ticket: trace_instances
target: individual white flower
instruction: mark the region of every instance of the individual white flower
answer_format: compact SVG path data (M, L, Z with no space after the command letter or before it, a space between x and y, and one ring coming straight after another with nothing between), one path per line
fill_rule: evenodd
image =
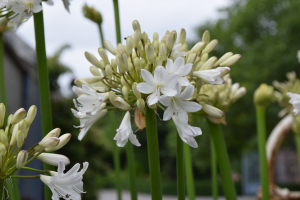
M195 102L190 101L186 101L186 99L188 99L192 97L194 93L194 86L190 85L189 85L185 88L183 92L181 92L181 87L179 83L176 84L177 94L173 97L171 97L163 95L160 97L160 101L164 106L168 106L164 113L163 118L164 121L171 119L173 113L179 117L180 119L187 117L187 112L195 112L199 111L202 107L202 106ZM182 115L186 115L186 116L182 116Z
M16 0L17 3L12 5L11 8L14 12L19 13L24 13L25 18L27 18L31 17L33 13L37 13L41 11L42 10L41 1L42 0Z
M221 84L225 83L224 79L221 77L222 73L222 69L221 68L218 68L214 69L205 70L195 71L193 74L193 75L201 79L205 82L203 83L216 84Z
M137 90L141 92L141 93L148 94L152 93L149 97L148 101L149 105L151 105L156 104L159 100L161 91L164 95L168 96L172 96L176 95L176 92L175 85L177 81L177 75L175 74L170 74L169 76L166 70L163 66L157 66L154 72L154 78L150 72L144 69L141 70L141 74L143 78L146 83L139 83L137 86Z
M173 45L175 46L173 47L171 55L174 59L178 57L185 56L188 54L188 53L184 51L180 51L182 46L182 43L178 43L180 44Z
M64 173L65 167L64 163L60 161L59 160L57 172L51 172L49 173L53 176L40 175L40 177L41 181L49 187L52 192L52 200L68 199L71 200L80 200L82 199L83 189L83 185L82 178L83 180L83 175L87 169L89 164L88 162L83 163L83 167L79 172L80 165L79 163L75 164L68 172Z
M178 75L177 81L183 86L185 86L189 85L189 81L188 80L185 76L189 74L192 68L192 65L194 64L190 63L184 64L185 62L183 58L181 57L177 57L174 62L170 59L167 59L166 69L169 75L170 74L174 74Z
M289 103L293 105L294 109L293 110L294 115L298 115L300 112L300 94L290 93L290 92L286 94L291 98L291 100L290 98Z
M200 128L198 127L193 127L188 124L188 119L186 116L184 119L180 119L175 115L172 116L173 122L174 122L177 129L179 135L183 142L187 143L189 145L194 148L196 148L199 146L194 138L195 136L202 135L202 132Z
M87 132L93 124L101 118L106 115L107 111L107 109L102 110L97 113L96 113L93 115L82 112L79 111L79 112L73 109L71 109L75 117L79 118L80 122L80 126L74 126L81 129L78 138L79 140L83 140L82 139L86 134Z
M124 145L128 142L128 138L131 142L131 143L135 145L136 146L141 146L141 145L137 139L135 133L134 135L131 126L130 115L129 111L127 111L123 119L119 128L117 129L117 133L115 137L114 138L117 142L117 146L122 147L126 146Z
M92 116L93 115L97 112L103 102L107 100L109 96L109 93L97 93L96 91L89 87L84 85L82 85L82 90L84 93L85 94L81 94L77 99L78 102L82 105L83 109L87 112L90 112Z

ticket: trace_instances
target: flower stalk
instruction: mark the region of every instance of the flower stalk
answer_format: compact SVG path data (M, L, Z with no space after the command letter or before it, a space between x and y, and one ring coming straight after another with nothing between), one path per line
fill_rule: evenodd
M126 145L127 164L128 166L129 175L130 187L131 199L133 200L137 200L136 180L135 171L135 164L134 160L133 147L131 142L128 142Z
M195 192L194 183L193 166L192 168L191 150L190 146L187 144L183 144L184 157L185 161L185 168L186 182L187 192L189 200L195 200Z
M146 122L147 142L148 149L149 169L150 175L151 193L152 199L158 200L162 200L161 180L160 169L159 150L158 141L157 128L156 115L154 111L147 106L146 107Z
M299 167L299 171L300 169L300 135L296 134L295 135L295 140L297 151L298 159Z
M185 192L184 169L183 149L183 142L180 137L178 133L177 136L177 152L176 157L177 175L177 192L178 200L185 200Z
M218 189L217 172L217 162L215 149L214 144L212 140L212 137L210 140L211 157L211 171L212 187L212 192L213 200L217 200L218 196Z
M42 132L43 138L52 128L52 116L50 94L49 81L47 63L46 50L45 45L44 24L43 15L43 11L38 13L34 13L34 26L35 30L36 48L38 71L39 90L40 96L41 114L42 128ZM51 200L51 192L46 185L45 188L45 200ZM51 170L54 168L49 165L44 163L44 170Z
M222 185L224 193L226 199L235 200L237 199L236 191L232 177L231 172L231 168L229 158L227 151L225 140L224 136L222 132L221 125L219 124L215 124L207 120L207 121L209 125L211 138L215 149L217 161L220 170L221 180Z
M0 200L4 200L5 198L5 191L4 186L5 188L4 180L0 180L0 198L1 196Z

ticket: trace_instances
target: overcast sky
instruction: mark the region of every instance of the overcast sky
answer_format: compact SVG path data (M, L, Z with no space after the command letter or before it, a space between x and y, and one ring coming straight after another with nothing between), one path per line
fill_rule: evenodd
M74 70L75 77L90 76L89 67L91 66L84 56L84 51L88 51L100 58L96 50L101 46L98 28L95 23L93 23L84 17L82 13L82 7L84 3L94 7L102 14L103 20L102 28L104 33L104 39L112 42L112 44L116 44L115 28L113 6L112 0L75 0L71 1L70 10L70 14L65 10L61 0L54 0L55 6L49 6L43 2L47 54L52 55L54 51L65 44L71 45L71 49L66 50L62 57L62 62ZM194 28L209 19L216 19L220 17L216 9L226 6L230 4L230 0L184 0L179 1L169 0L119 0L119 4L121 28L121 38L133 34L132 23L133 20L139 20L142 31L147 32L148 36L152 41L153 32L157 32L161 38L167 30L175 30L179 32L181 28L185 28L187 32L187 39L191 39L195 37ZM17 34L21 37L31 46L35 48L33 17L25 23L17 30ZM67 81L67 76L60 80L61 83Z

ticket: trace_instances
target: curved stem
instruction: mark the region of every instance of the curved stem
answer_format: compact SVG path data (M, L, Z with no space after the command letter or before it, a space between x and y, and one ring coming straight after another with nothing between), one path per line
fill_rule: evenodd
M34 20L36 47L37 62L38 70L39 91L40 97L41 113L42 129L42 133L43 137L50 131L52 130L52 118L51 103L50 94L49 81L47 63L46 51L45 42L44 28L43 11L33 14ZM51 200L52 195L50 190L45 184L45 200ZM44 170L53 170L54 167L44 163Z
M148 151L149 167L150 177L151 191L151 195L153 200L162 200L161 179L160 170L159 149L158 143L157 126L156 115L154 111L147 106L146 107L146 125L147 141Z
M211 155L211 167L212 173L211 171L212 175L211 177L212 179L212 191L213 199L216 200L217 200L218 196L218 190L217 173L217 162L215 149L212 139L210 139Z
M256 120L257 126L258 142L259 154L260 174L262 189L262 200L269 200L269 177L267 160L266 153L266 128L265 113L266 107L256 106Z
M221 183L223 188L224 194L227 200L236 200L237 198L236 191L232 177L231 168L228 154L224 136L222 132L221 125L212 123L208 119L207 121L209 125L211 138L215 149L217 159L221 177Z
M183 142L180 137L178 133L177 136L177 152L176 157L177 175L177 192L178 200L185 200L185 192L184 169L183 152Z
M194 179L191 155L191 150L190 146L184 143L183 146L184 154L185 164L186 182L187 188L187 192L189 200L195 200L195 194Z

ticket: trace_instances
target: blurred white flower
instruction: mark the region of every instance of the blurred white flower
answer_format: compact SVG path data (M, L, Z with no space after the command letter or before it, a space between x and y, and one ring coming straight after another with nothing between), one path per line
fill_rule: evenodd
M16 0L16 4L15 2L11 7L12 10L17 13L23 13L25 18L27 18L31 17L33 13L37 13L41 11L42 10L41 1L42 0Z
M83 181L82 183L83 175L89 166L88 162L83 163L83 169L79 171L80 165L79 163L75 164L67 173L64 173L65 167L64 163L60 161L59 160L57 172L51 172L51 176L41 175L40 177L41 181L49 187L52 192L52 199L55 200L65 199L80 200L82 199L83 189Z
M170 74L174 74L178 75L177 81L183 86L186 86L190 84L189 81L185 76L189 74L192 68L192 65L194 64L190 63L184 64L185 62L183 58L181 57L179 57L175 59L174 64L173 61L171 59L167 59L166 69L169 75Z
M171 55L174 59L178 57L185 56L188 54L188 53L184 51L180 51L182 46L182 43L178 43L180 44L173 45L175 46L173 47Z
M292 99L290 99L289 103L293 105L294 109L293 110L294 115L298 115L300 112L300 94L290 93L290 92L286 94Z
M213 84L221 84L225 83L224 79L221 77L222 73L222 70L218 68L214 69L205 70L195 71L193 74L193 75L201 79L206 83Z

